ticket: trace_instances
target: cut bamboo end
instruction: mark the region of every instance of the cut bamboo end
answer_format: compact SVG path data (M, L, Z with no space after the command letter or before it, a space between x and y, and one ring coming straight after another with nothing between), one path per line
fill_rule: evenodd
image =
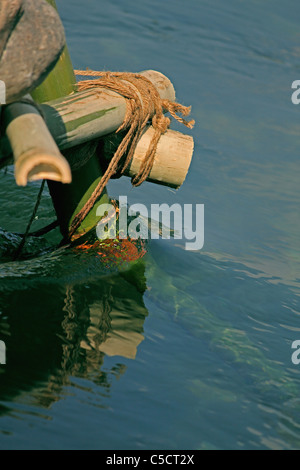
M36 149L32 152L30 151L19 157L15 164L15 176L16 184L20 186L26 186L28 181L34 181L44 179L61 182L62 183L70 183L72 179L69 164L63 156L59 155L55 155L47 153L43 153L43 150Z
M147 180L177 188L181 186L185 179L191 163L194 147L194 141L192 137L173 130L167 130L160 138L157 148L153 165L151 171ZM131 162L125 174L132 177L137 175L146 154L155 131L152 126L148 126L138 143Z
M171 81L165 75L158 71L152 70L147 70L140 73L144 76L151 81L156 88L160 95L161 99L166 99L171 101L175 101L176 98L175 91L174 87Z
M17 185L26 186L27 182L41 179L45 179L57 181L64 183L70 183L72 179L70 166L66 159L62 155L59 150L42 117L38 114L34 113L24 113L11 120L6 129L6 134L9 140L13 152L15 167L15 178Z

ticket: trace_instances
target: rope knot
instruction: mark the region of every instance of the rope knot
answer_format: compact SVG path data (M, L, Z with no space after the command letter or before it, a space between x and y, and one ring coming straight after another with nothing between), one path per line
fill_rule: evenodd
M157 114L153 116L152 121L152 126L162 134L164 134L169 127L171 122L169 118L164 116L163 114L159 115L157 115Z

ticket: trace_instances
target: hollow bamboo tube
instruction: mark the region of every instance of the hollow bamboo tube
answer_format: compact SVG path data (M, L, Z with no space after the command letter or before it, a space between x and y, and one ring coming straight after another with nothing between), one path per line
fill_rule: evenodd
M15 179L18 186L26 186L27 182L42 179L48 179L67 183L71 183L71 170L67 161L61 154L43 119L34 106L26 103L14 103L7 106L4 111L4 121L6 128L6 133L13 153L15 166Z

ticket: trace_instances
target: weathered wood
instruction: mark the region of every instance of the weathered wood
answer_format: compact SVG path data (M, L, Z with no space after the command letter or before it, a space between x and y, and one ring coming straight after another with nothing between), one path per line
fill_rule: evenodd
M126 112L126 99L119 94L101 87L99 87L71 95L58 100L51 101L41 105L46 122L60 149L69 148L87 141L98 138L116 131L123 122ZM141 73L146 77L155 85L162 99L175 100L175 93L173 85L167 77L156 71L150 70Z
M25 186L29 180L30 181L41 179L49 179L66 183L70 183L72 178L70 167L67 161L61 154L43 119L34 107L27 103L13 103L6 107L4 113L4 122L6 126L6 133L12 149L14 157L16 183L21 186Z
M1 0L0 5L0 79L6 83L6 102L16 101L40 84L55 65L65 45L65 38L63 26L55 9L43 0Z

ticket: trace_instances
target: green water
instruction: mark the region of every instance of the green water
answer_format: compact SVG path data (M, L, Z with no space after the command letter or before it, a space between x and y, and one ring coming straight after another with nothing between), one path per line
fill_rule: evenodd
M7 364L0 367L0 448L76 449L300 449L300 366L292 363L292 341L300 339L299 308L300 269L299 164L300 140L300 108L291 103L292 82L300 78L300 4L296 1L187 0L126 2L58 0L57 4L65 27L74 68L136 71L156 69L166 74L174 83L178 101L191 107L197 125L191 133L195 140L195 151L190 172L182 188L177 191L147 183L133 190L125 177L108 184L109 196L127 195L129 203L205 204L205 244L202 250L195 252L185 250L185 240L151 240L147 255L129 268L112 269L96 253L54 249L61 239L57 231L38 241L30 239L27 252L36 251L35 259L11 262L11 254L18 241L16 234L24 231L39 187L37 183L21 188L15 188L12 168L0 173L0 230L0 338L7 346ZM34 230L51 222L55 217L49 196L45 191ZM174 123L173 129L186 131Z

